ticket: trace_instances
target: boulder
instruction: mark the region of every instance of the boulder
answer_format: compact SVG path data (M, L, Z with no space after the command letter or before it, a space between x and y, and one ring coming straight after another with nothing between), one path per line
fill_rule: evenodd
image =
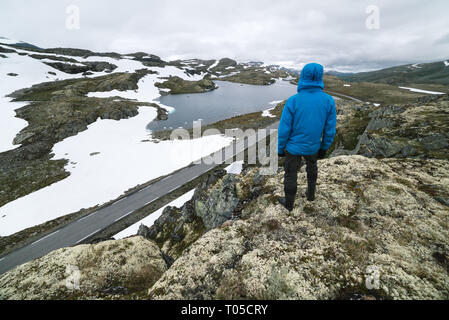
M156 244L141 237L135 237L114 241L107 241L92 245L84 245L56 250L45 256L20 266L0 276L0 299L16 300L93 299L101 298L106 299L123 298L137 296L145 289L152 286L167 269L167 265L161 252Z

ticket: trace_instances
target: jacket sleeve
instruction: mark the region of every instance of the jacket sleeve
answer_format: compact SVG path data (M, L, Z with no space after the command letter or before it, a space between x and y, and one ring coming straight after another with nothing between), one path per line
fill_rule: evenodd
M334 99L332 98L330 111L327 115L327 117L323 134L323 137L322 142L320 148L322 150L328 150L332 144L333 141L336 133L336 108Z
M293 116L291 109L291 101L292 100L288 99L285 105L282 113L278 131L278 154L284 154L284 151L287 145L288 140L290 136L292 128Z

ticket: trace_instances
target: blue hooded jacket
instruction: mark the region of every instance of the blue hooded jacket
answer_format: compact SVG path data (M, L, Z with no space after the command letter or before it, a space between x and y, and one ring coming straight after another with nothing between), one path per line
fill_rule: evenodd
M294 155L314 155L320 150L328 150L333 142L336 132L336 109L334 99L329 95L323 92L324 87L323 78L324 69L320 64L312 63L305 66L302 71L298 85L298 93L287 100L283 110L278 131L278 154L283 155L285 150Z

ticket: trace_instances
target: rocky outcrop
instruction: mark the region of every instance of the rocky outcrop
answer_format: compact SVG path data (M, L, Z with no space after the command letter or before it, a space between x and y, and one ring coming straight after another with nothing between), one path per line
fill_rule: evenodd
M274 72L268 72L263 68L253 68L249 70L239 70L239 72L235 74L228 74L230 75L223 74L218 78L216 80L228 81L231 82L247 84L258 85L270 85L276 82L276 79L281 78L285 78L289 76L289 74L283 71L278 70Z
M409 105L397 106L387 106L374 111L369 114L370 120L356 148L355 153L370 157L423 158L449 159L449 96L444 96L424 104L421 102Z
M166 254L176 260L187 247L193 243L206 232L221 225L226 221L232 219L234 213L239 201L237 194L236 179L231 175L226 175L226 171L222 170L218 170L209 175L208 179L196 188L193 198L184 204L181 208L169 207L165 208L162 214L150 228L143 226L140 227L138 234L156 242L162 250Z
M349 155L354 154L360 138L365 131L370 121L369 114L376 109L373 105L359 103L355 103L351 101L338 100L336 101L337 115L337 124L336 135L333 143L329 151L330 156Z
M140 52L136 53L130 55L136 57L133 59L142 62L145 66L150 67L163 67L167 65L167 62L163 61L160 57L152 54L148 54Z
M226 171L222 170L210 176L206 182L196 189L192 199L196 215L203 221L206 230L210 230L221 225L226 221L231 219L234 211L239 201L236 188L236 179L234 175L225 175ZM213 183L215 179L219 179L220 176L222 176L220 183Z
M283 194L282 174L269 177L262 185L261 194L242 208L242 218L225 224L208 232L184 251L173 265L149 291L150 298L157 299L333 299L361 296L382 299L449 299L449 271L447 261L449 253L448 207L437 201L433 190L449 190L449 166L446 160L378 160L355 156L342 156L320 162L317 200L311 203L298 195L295 209L291 215L277 203L277 198ZM249 188L251 180L240 180L238 189ZM306 181L306 175L303 170L299 176L300 181ZM243 174L254 174L255 169Z
M356 154L374 158L390 158L449 159L449 114L448 110L449 102L449 96L422 98L413 104L378 106L371 104L355 104L351 102L337 101L337 133L333 144L330 150L331 156L348 155Z
M52 299L109 299L134 298L138 297L159 278L167 269L166 263L158 247L152 242L139 237L120 240L103 242L93 245L81 245L76 247L59 249L44 257L22 265L0 276L0 299L24 300L35 299L43 300Z
M0 46L0 53L17 53L15 50L7 48Z
M60 56L53 55L37 54L30 54L29 56L34 59L43 60L43 59L57 61L61 62L78 63L78 60L72 58Z
M157 104L153 103L149 104L153 107L155 107L157 110L157 116L155 120L159 121L163 121L168 119L168 111L165 109L161 107Z
M217 88L216 84L210 80L206 79L201 80L197 81L189 81L175 76L167 78L164 82L154 84L159 88L170 89L170 94L174 94L197 93L201 93L213 90Z
M309 203L302 195L305 189L306 174L303 168L299 174L300 187L293 212L289 213L277 201L283 194L283 172L270 176L260 176L258 168L245 168L241 175L229 175L217 170L198 190L194 197L181 208L167 208L151 228L140 226L139 236L124 240L103 242L94 246L81 246L56 251L42 258L17 268L0 277L0 295L4 298L65 298L233 299L381 299L449 299L449 206L449 164L447 160L394 159L377 160L359 156L341 156L320 161L316 200ZM66 291L64 287L66 264L77 260L82 276L80 283L84 286L82 292ZM229 220L219 223L222 210L215 208L226 208L226 199L238 199ZM195 201L205 202L208 214L199 216L195 208ZM208 231L204 225L217 221ZM227 196L218 196L221 191ZM209 201L207 195L216 200ZM58 281L47 282L50 278Z
M116 69L118 66L105 62L85 62L73 64L69 63L57 62L44 62L45 64L50 66L58 70L69 74L73 74L86 73L90 71L96 72L100 72L104 71L109 73Z

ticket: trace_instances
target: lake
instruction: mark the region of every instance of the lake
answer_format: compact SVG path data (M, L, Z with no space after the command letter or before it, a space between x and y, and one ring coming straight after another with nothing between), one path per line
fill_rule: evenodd
M297 86L291 84L287 81L277 81L274 85L264 86L250 85L234 83L223 81L215 81L219 88L210 92L193 94L183 94L162 96L159 100L161 104L168 106L174 107L175 111L168 115L168 120L162 121L153 121L147 125L147 130L156 131L179 128L192 128L194 121L202 119L202 125L205 125L236 116L266 110L275 106L274 102L284 100L295 94Z

